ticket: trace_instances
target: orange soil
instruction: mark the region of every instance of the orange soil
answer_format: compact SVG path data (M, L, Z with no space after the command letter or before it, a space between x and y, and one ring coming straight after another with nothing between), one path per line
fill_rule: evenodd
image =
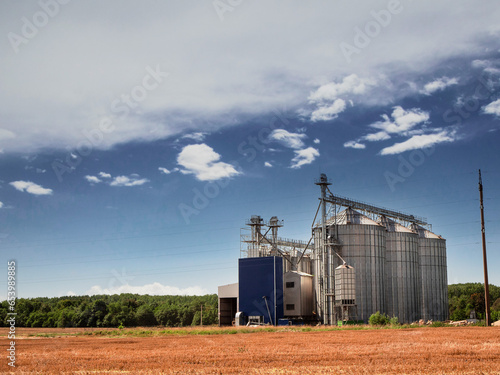
M84 330L56 329L19 329L16 345L16 368L12 373L88 374L92 373L141 374L177 373L184 374L413 374L500 374L500 327L456 327L434 328L427 327L408 329L351 330L299 332L284 331L212 335L173 335L146 337L129 337L64 336L48 338L27 336L49 332L66 334ZM1 356L0 373L9 373L6 355ZM5 354L7 345L6 330L2 329L0 334L4 343L1 347Z

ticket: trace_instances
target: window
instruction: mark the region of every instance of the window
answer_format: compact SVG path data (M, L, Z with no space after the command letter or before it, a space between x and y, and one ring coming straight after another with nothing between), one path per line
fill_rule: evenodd
M286 288L294 288L294 282L286 282Z
M286 310L295 310L295 305L293 304L286 304Z

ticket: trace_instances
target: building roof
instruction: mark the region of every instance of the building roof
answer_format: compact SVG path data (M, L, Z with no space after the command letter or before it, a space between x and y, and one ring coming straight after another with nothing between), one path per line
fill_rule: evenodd
M327 225L331 225L335 224L340 225L352 224L367 225L381 226L381 225L368 217L355 210L351 208L347 208L335 216L330 217L327 221Z
M390 232L414 233L416 233L414 231L400 224L395 221L384 216L381 216L378 221L381 224Z
M416 231L420 238L438 239L442 239L444 238L416 224L412 224L411 227L412 229Z

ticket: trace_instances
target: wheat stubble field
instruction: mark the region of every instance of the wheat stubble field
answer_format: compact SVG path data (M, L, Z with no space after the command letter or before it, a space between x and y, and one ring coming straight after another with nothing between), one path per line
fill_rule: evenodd
M325 330L295 331L284 328L269 332L257 330L251 333L216 334L217 327L210 330L208 334L192 334L198 331L175 330L163 331L155 329L144 332L123 330L115 337L116 330L105 334L79 329L18 329L16 344L17 368L11 373L24 374L46 373L51 374L126 374L238 374L484 374L500 374L500 327L452 327L434 328L427 327L402 329ZM5 357L1 364L0 371L7 374L10 370ZM4 350L7 341L5 328L1 330Z

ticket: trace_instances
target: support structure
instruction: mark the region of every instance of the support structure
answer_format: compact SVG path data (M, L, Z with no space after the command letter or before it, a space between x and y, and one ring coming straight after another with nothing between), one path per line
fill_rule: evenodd
M486 245L485 232L484 215L483 196L483 188L481 174L481 170L479 170L479 186L480 200L481 222L482 241L483 255L484 281L485 295L485 305L486 325L489 326L491 325L490 309L489 290L488 276L487 261Z

